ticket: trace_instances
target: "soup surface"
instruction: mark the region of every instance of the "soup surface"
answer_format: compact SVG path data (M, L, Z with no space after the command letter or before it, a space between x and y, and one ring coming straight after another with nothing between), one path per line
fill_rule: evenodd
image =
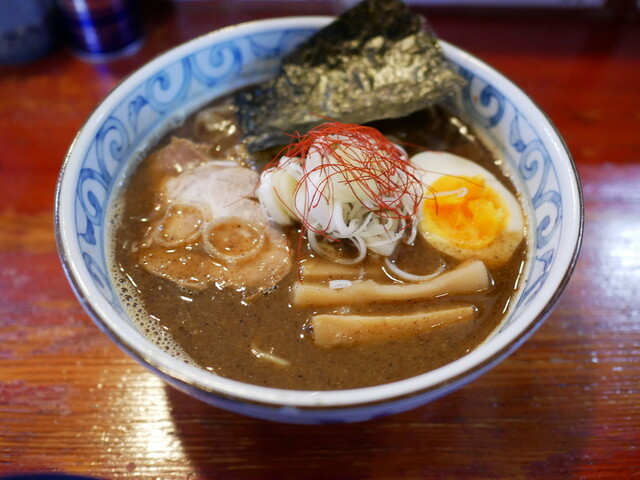
M283 269L275 286L268 288L222 286L215 282L206 284L177 282L144 263L170 250L176 255L174 246L159 247L153 251L145 246L150 220L160 208L162 182L180 172L159 171L157 153L179 138L194 142L196 151L202 154L204 163L228 159L259 172L275 151L250 155L241 147L232 109L223 99L194 115L182 126L168 135L131 175L114 209L113 252L113 274L121 286L121 300L146 333L164 348L218 375L258 385L293 389L318 390L354 388L386 383L429 371L459 358L480 344L501 322L513 296L526 258L526 241L522 241L506 264L489 268L492 284L488 291L439 296L433 299L325 307L298 307L292 300L293 284L306 281L300 267L315 256L300 236L299 224L284 228L282 232L290 253L290 268ZM474 305L476 312L472 319L403 338L332 348L320 348L314 341L310 319L314 314L347 312L358 316L408 314L461 303ZM378 122L373 125L393 141L402 144L410 155L422 150L447 151L473 160L494 174L511 192L515 190L498 166L491 152L465 123L442 107L435 107L401 119ZM428 274L443 265L451 269L461 262L431 247L419 234L411 245L400 245L394 255L395 265L415 275ZM382 284L401 284L378 256L369 254L358 272ZM182 252L186 257L193 252L191 245Z

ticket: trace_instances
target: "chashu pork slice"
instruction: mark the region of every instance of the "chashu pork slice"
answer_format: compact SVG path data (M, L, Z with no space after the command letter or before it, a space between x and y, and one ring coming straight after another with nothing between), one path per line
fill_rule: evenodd
M219 288L248 288L262 290L275 286L291 269L291 254L286 236L279 226L270 221L260 204L253 196L259 177L256 172L225 161L208 161L162 179L156 212L150 217L150 226L139 252L140 263L147 271L170 280L183 287L195 290L201 290L213 283Z

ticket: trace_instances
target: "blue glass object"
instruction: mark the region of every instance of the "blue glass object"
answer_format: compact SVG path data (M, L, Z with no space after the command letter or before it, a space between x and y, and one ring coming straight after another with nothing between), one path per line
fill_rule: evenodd
M90 60L106 60L133 52L137 49L140 44L142 34L140 21L135 2L131 0L57 0L69 42L74 52L83 58Z

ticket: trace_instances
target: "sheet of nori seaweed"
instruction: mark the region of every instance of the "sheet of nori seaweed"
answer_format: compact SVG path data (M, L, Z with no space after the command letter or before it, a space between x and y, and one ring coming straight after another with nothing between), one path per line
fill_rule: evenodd
M235 97L241 127L245 135L244 140L250 152L288 143L289 138L284 133L305 132L328 118L347 123L361 124L380 119L401 117L435 104L464 85L464 80L449 69L438 42L422 16L411 13L401 0L365 0L350 9L283 59L280 73L275 78L253 88L238 93Z

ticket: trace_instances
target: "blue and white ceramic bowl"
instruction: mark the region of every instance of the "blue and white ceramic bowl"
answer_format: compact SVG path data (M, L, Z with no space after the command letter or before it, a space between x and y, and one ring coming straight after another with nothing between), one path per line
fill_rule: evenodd
M576 261L582 234L583 211L579 177L564 142L547 117L521 90L492 68L454 46L442 43L447 58L470 83L453 103L455 108L474 125L505 160L529 207L531 257L519 297L507 319L491 337L471 353L439 369L398 382L361 389L337 391L295 391L260 387L222 378L174 358L152 343L125 314L111 281L105 255L107 212L112 196L144 148L194 110L218 96L273 75L283 55L331 20L325 17L305 17L259 21L222 29L177 47L137 70L108 95L86 122L70 148L59 179L56 202L56 231L60 255L69 279L79 299L100 328L127 353L174 386L206 402L234 412L270 420L295 423L317 423L362 421L415 408L456 389L493 367L523 343L548 316L566 284Z

